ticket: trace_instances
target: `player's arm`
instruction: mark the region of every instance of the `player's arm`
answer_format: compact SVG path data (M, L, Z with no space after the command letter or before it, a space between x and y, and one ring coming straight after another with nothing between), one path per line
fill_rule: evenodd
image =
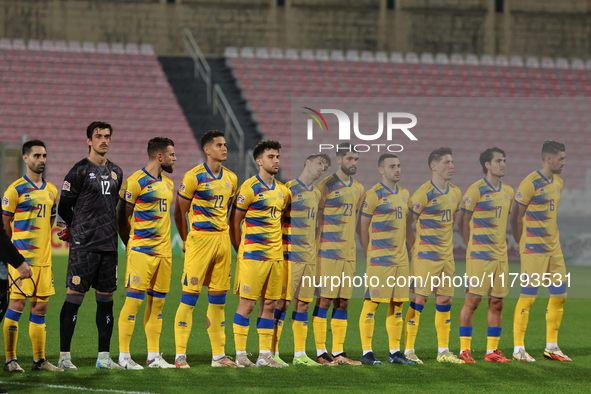
M64 221L68 227L71 226L74 216L73 209L79 197L83 180L78 176L79 167L74 167L66 176L62 188L61 194L59 199L58 214Z
M188 232L187 213L189 212L191 201L177 194L177 196L174 213L175 224L179 234L183 242L185 242L187 238Z
M420 215L417 215L411 211L407 216L406 231L406 238L407 242L411 248L412 248L415 242L415 233L412 226L413 223L418 220L419 216Z
M511 211L510 222L511 229L514 240L519 245L522 233L523 227L523 218L526 212L527 207L519 203L515 200Z
M246 211L240 209L236 209L235 205L231 212L230 221L230 236L232 245L237 253L239 248L241 239L241 224L244 219L246 215Z
M3 219L3 227L10 240L12 236L12 231L11 224L14 218L13 216L4 214L2 215Z
M420 189L415 192L409 200L408 203L409 212L407 218L406 235L407 241L411 249L413 247L416 239L415 232L412 227L412 224L418 220L423 210L428 202L428 199L426 194L421 187Z
M129 240L131 229L129 222L134 210L134 206L128 204L123 200L120 199L117 206L117 225L119 236L126 247Z
M472 214L473 213L462 210L459 215L458 224L460 233L466 245L468 245L470 237L470 226L469 224L472 218Z
M369 240L369 227L371 223L371 217L367 216L362 213L359 218L357 229L358 238L363 249L367 252L368 248Z

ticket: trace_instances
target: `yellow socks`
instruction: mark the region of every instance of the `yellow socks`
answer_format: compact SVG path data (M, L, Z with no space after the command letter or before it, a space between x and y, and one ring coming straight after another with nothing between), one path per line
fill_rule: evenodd
M147 341L147 348L149 353L159 353L159 341L162 329L162 312L165 301L166 294L153 291L148 291L148 301L149 309L147 306L144 318L144 325Z
M471 344L473 327L471 326L461 326L459 327L460 339L460 350L461 352L465 350L471 350Z
M525 333L527 328L529 316L529 311L531 307L535 301L535 296L533 297L526 297L528 298L521 297L517 303L514 315L513 329L514 335L514 346L524 346L524 341Z
M278 309L275 309L274 314L274 330L273 334L272 341L271 351L276 354L278 354L278 346L281 336L286 313Z
M292 327L294 339L294 352L305 352L306 348L306 342L308 330L308 314L301 312L295 312L295 310L292 314Z
M29 321L29 335L32 343L33 355L34 360L45 358L46 330L45 315L39 315L31 313Z
M249 318L243 316L236 313L234 317L233 329L235 341L235 348L237 354L246 352L246 347L249 328Z
M402 313L403 303L401 302L390 302L388 312L386 320L386 327L388 335L389 341L389 346L390 352L395 352L400 350L400 344L403 327Z
M274 320L261 318L258 322L257 326L257 330L259 335L259 347L260 351L271 351L271 346L273 337L274 325Z
M451 322L450 316L451 304L447 305L437 305L436 306L435 325L437 333L438 343L438 348L449 348L449 337Z
M374 331L375 321L375 313L379 305L379 303L374 302L369 299L365 299L359 321L359 327L362 346L362 350L367 351L372 349L372 339Z
M6 360L16 359L16 350L18 335L18 323L23 312L18 312L11 309L8 309L6 313L3 327L5 346Z
M558 333L563 315L563 307L566 300L566 296L563 298L550 298L548 303L546 316L547 340L546 338L547 343L558 343Z
M128 291L125 303L120 313L118 324L119 338L119 348L121 353L130 353L130 344L135 325L135 321L137 313L144 299L145 295L144 293L137 293Z
M332 317L331 321L332 339L332 352L333 356L338 355L344 351L344 345L348 323L347 322L347 311L341 311L337 309L333 309Z
M488 327L487 336L487 352L497 350L502 330L502 327L498 326L499 327Z
M175 344L177 357L182 354L186 354L186 349L192 326L192 315L194 307L195 306L199 296L198 294L182 294L181 302L177 310L175 317Z
M313 313L313 326L315 341L317 352L321 350L326 350L327 323L327 309L321 308L316 306Z
M209 306L207 312L207 317L210 323L207 329L212 349L212 356L225 355L225 345L226 341L225 328L225 309L226 295L208 295Z
M405 320L406 331L405 338L405 351L409 350L414 349L415 342L418 330L421 312L425 306L411 302Z

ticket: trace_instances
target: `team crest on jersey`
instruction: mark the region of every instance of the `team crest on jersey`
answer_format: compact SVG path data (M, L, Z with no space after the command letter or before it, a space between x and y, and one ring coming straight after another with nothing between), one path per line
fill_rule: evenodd
M414 210L418 210L422 207L421 206L420 202L416 201L414 202L413 203L413 208Z
M456 196L452 196L451 200L453 204L457 203L457 199Z
M380 290L378 289L374 289L372 292L372 297L376 298L380 296Z
M5 206L9 206L9 197L4 196L2 200L2 205Z
M73 276L71 282L75 285L79 285L81 282L81 280L79 276Z
M239 194L237 198L237 202L241 204L244 204L245 200L245 196L243 194Z
M117 180L117 174L113 171L112 170L111 175L112 179Z
M559 193L561 192L561 190L559 186L556 187L556 192Z
M508 201L510 200L510 196L506 193L504 194L504 198L507 202Z
M132 283L136 285L138 285L139 284L141 279L139 275L134 275L132 279Z
M198 285L199 281L199 278L195 277L191 277L190 281L191 285L195 286Z
M70 183L68 181L64 181L62 188L62 190L66 191L70 191L70 187L71 187Z
M226 190L230 190L231 189L231 185L230 182L225 182L224 187L225 185Z
M54 196L53 193L49 192L48 195L49 199L52 201L54 200Z
M364 201L363 203L363 207L364 209L368 209L369 205L368 201Z
M131 191L127 190L125 192L125 199L128 200L132 199L133 195L133 193Z
M406 197L402 196L402 200L404 204L407 204L408 201L407 201Z
M359 198L360 196L360 192L357 190L355 190L354 193L356 198Z
M179 190L182 192L185 192L186 188L186 186L183 182L182 184L181 182Z
M172 191L172 186L171 185L167 183L166 186L169 191Z
M471 206L471 198L467 196L465 196L464 200L464 204L469 206L470 204Z
M245 284L242 288L242 293L247 294L249 294L251 289L250 286L246 285Z
M92 173L89 173L90 180L91 179L96 179L96 175L95 174L91 172Z
M283 193L282 192L278 192L278 197L279 199L283 199L284 197Z
M518 191L516 195L516 199L518 200L522 200L523 198L523 193L520 191Z

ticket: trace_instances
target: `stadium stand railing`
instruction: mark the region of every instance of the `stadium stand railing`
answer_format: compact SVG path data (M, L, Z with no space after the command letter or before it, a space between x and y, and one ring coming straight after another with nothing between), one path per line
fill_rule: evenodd
M86 127L94 120L105 120L114 127L112 146L107 156L122 168L126 177L144 166L147 162L146 146L149 139L160 135L173 139L178 160L172 178L178 186L184 173L201 160L201 152L155 55L151 45L91 43L38 41L10 40L2 38L0 42L0 104L2 108L0 130L2 141L17 141L25 134L28 139L37 138L47 142L49 153L46 178L59 186L70 167L87 154Z

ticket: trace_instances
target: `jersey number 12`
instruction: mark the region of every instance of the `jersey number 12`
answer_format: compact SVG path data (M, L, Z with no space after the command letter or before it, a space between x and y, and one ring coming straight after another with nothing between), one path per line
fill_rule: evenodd
M108 181L102 181L101 184L102 190L102 194L106 195L110 195L110 182Z

